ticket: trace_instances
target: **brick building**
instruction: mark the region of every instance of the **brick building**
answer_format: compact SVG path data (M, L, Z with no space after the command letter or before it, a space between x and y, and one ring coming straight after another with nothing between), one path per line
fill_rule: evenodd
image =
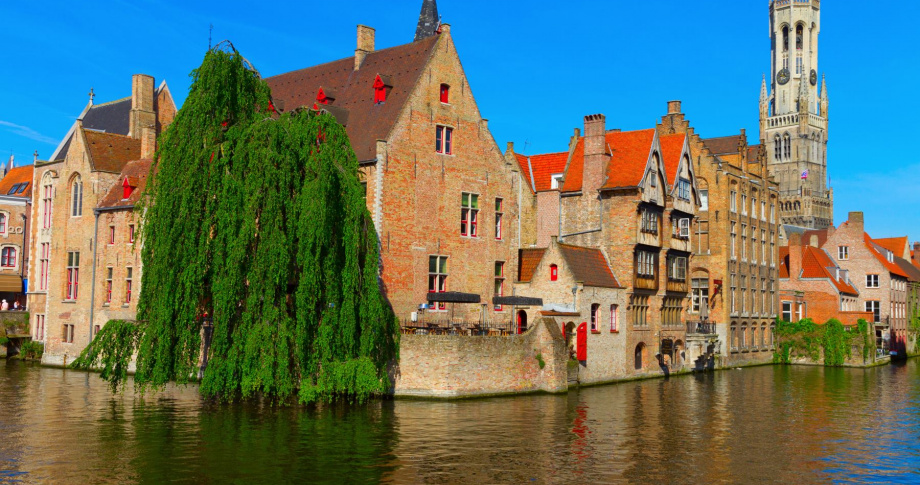
M839 320L845 325L855 325L859 319L872 320L873 314L862 310L858 302L859 291L850 280L848 271L840 267L824 249L804 243L800 234L791 234L789 239L790 245L781 247L779 255L780 263L779 270L781 317L784 321L796 321L806 318L812 319L815 323L822 324L833 318Z
M471 294L483 304L453 306L454 316L472 319L511 320L511 314L487 304L491 297L509 290L510 285L495 287L495 275L513 271L522 229L518 221L521 180L516 166L506 162L480 113L456 49L449 26L438 22L435 1L424 2L414 43L376 50L373 28L358 25L355 56L267 78L277 108L289 110L304 106L330 111L344 125L366 180L367 206L373 218L381 243L382 275L385 292L399 318L406 320L422 306L430 313L446 312L447 306L428 293L453 292Z
M8 167L3 168L3 177L0 181L0 298L6 300L10 309L14 309L14 301L22 308L26 305L24 282L29 261L29 247L28 243L31 208L33 165L14 167L14 159L11 155Z
M920 244L916 243L912 252L907 236L901 237L874 239L873 242L892 253L894 262L907 276L906 315L908 330L903 339L899 338L891 348L897 352L897 357L903 357L920 353L920 349L917 348L917 333L911 330L911 319L920 319L920 265L914 258L916 253L920 252Z
M37 255L29 268L28 306L31 314L34 336L45 343L44 364L65 365L79 354L103 323L94 317L98 289L104 286L107 273L98 274L94 258L107 253L104 241L108 227L102 228L99 213L94 211L114 186L122 184L122 171L130 160L153 158L157 136L172 120L177 110L165 81L156 88L152 76L138 74L132 77L131 96L104 104L94 104L92 95L88 104L48 161L36 161L32 184L39 188L33 191L32 214L33 226L30 233L31 254ZM131 263L125 257L118 260L119 270ZM125 235L123 230L115 236L119 239Z
M522 211L522 224L536 226L534 245L539 246L555 236L563 244L600 249L606 256L613 274L619 275L626 301L622 330L625 334L625 351L630 357L629 374L658 372L659 366L680 367L685 357L686 327L682 315L690 293L688 270L692 244L690 230L699 200L685 134L660 136L655 129L633 131L607 130L605 115L589 115L584 118L584 136L576 128L567 152L532 156L515 154L511 145L505 159L516 162L525 178L530 178L531 209Z
M695 327L694 337L715 334L718 338L717 346L726 366L748 362L768 362L772 360L772 334L777 302L776 266L777 256L777 217L778 191L765 166L761 145L748 146L744 131L737 135L718 138L702 139L689 124L678 101L671 101L657 129L660 134L685 134L701 202L692 231L693 256L690 271L691 297L687 321L704 323Z

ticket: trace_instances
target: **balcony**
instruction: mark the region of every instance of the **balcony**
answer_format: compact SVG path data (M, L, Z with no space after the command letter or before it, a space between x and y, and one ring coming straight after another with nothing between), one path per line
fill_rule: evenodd
M707 321L698 321L696 322L687 322L687 335L715 335L717 331L716 323Z

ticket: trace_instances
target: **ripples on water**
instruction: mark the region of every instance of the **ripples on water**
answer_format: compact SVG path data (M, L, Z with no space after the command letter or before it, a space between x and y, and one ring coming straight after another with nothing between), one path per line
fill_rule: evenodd
M319 409L276 409L253 405L218 406L200 401L194 388L175 388L142 397L129 393L113 396L96 374L42 368L30 363L0 361L0 482L48 483L506 483L920 483L920 369L916 360L904 364L865 370L810 367L763 367L591 388L561 396L541 395L455 402L377 401L365 407L329 406Z

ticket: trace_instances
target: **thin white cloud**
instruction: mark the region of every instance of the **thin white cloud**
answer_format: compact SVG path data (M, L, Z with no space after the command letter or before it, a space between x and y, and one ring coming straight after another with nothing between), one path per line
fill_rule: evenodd
M1 120L0 121L0 126L12 132L13 134L51 145L57 146L60 140L46 136L28 127Z

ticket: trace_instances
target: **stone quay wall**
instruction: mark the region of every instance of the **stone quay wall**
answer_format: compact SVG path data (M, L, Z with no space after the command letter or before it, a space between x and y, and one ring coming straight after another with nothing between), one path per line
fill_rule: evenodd
M522 335L496 337L457 335L405 335L401 336L399 364L392 369L395 397L457 398L535 392L567 392L567 356L564 337L553 319L543 319ZM545 365L540 367L538 354Z

